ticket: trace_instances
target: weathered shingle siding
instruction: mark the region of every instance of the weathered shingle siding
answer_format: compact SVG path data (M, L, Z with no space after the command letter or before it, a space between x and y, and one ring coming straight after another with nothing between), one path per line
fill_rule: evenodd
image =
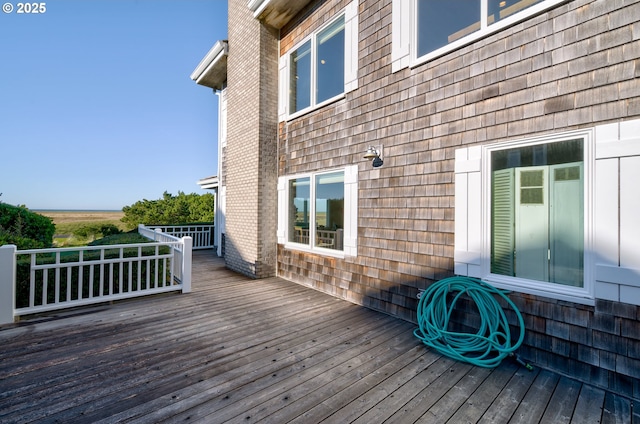
M359 166L358 256L340 260L278 247L278 271L281 276L338 296L415 322L418 290L453 273L454 233L454 152L459 147L560 132L640 117L640 2L574 0L420 66L391 73L391 0L361 0L359 6L359 88L335 103L279 125L278 175L287 175L355 164ZM511 294L525 316L528 334L522 353L540 365L640 398L640 332L637 328L640 308L599 300L594 308L529 295ZM346 1L328 0L310 8L281 31L280 54L284 53L346 5ZM368 145L383 145L384 166L375 169L362 156ZM625 310L625 317L619 316L619 307Z
M277 178L276 156L277 146L277 58L278 32L263 25L253 17L244 0L229 0L229 42L230 50L227 72L228 86L228 125L225 174L225 181L227 188L226 212L225 255L226 264L232 269L257 278L275 275L276 263L276 234L265 230L276 227L277 206L273 194L276 190Z

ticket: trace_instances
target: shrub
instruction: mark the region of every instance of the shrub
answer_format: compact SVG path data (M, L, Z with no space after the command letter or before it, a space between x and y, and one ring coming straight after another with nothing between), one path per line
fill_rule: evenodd
M152 241L143 236L137 233L137 231L130 231L132 232L114 234L106 236L100 239L94 241L88 244L88 246L100 246L107 245L124 244L147 243Z
M214 218L214 195L209 193L201 195L179 192L176 197L167 192L163 192L163 199L153 200L149 200L145 199L137 202L130 206L126 206L122 209L125 215L121 220L131 229L136 228L139 224L154 225L176 225L199 222L213 222Z
M74 230L73 233L74 236L83 238L94 237L100 233L100 226L93 224L85 224Z
M119 234L122 232L116 225L111 224L92 223L83 225L73 230L73 235L77 237L86 238L96 238L101 236L104 237Z
M104 224L106 225L101 225L100 230L100 232L104 238L105 237L121 234L123 232L116 226L112 224Z
M14 244L20 249L43 248L52 246L53 236L55 232L55 226L50 218L44 216L30 211L25 207L8 205L0 202L0 245L5 244Z

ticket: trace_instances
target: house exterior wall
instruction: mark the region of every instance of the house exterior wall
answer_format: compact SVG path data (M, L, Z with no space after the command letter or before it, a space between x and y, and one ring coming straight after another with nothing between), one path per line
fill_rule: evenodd
M265 229L274 228L276 220L276 202L269 193L275 192L277 180L276 170L277 102L277 32L263 25L253 18L245 0L230 0L228 10L230 51L227 68L228 93L227 100L227 141L223 181L226 188L226 215L224 244L226 265L230 268L249 276L260 278L275 275L276 241L275 234Z
M455 185L455 151L460 148L629 121L640 118L640 3L636 1L573 0L424 64L391 72L392 0L361 0L359 4L359 88L336 102L299 117L278 123L278 175L283 176L358 164L358 256L339 258L289 249L278 244L278 275L333 295L416 323L417 292L454 273ZM640 307L611 299L595 299L591 306L529 294L512 292L510 296L524 315L528 335L520 353L535 364L640 399ZM280 31L280 56L348 4L343 0L329 0L312 4ZM384 145L384 166L375 169L362 157L368 145Z

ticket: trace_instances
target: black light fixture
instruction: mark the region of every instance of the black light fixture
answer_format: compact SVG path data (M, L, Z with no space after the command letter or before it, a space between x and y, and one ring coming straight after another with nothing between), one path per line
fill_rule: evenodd
M372 167L379 167L383 165L383 161L381 157L382 153L382 146L369 146L363 157L366 159L372 160Z

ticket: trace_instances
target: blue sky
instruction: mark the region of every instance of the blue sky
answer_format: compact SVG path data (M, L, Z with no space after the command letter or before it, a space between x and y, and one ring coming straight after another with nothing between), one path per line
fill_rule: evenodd
M206 193L196 184L198 179L217 174L217 115L218 99L211 89L197 85L189 76L217 40L227 39L227 1L221 0L46 0L46 11L38 15L16 13L17 0L1 0L15 6L11 14L0 12L0 190L2 202L34 209L119 209L143 199L159 199L164 192Z

